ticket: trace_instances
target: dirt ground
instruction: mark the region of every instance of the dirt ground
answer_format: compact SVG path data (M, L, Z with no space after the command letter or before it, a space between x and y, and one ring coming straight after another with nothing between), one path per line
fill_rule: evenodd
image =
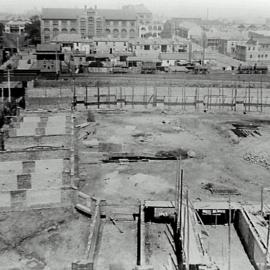
M101 197L107 200L129 203L134 201L151 199L160 200L173 200L176 174L176 160L162 160L145 162L115 163L105 163L101 161L107 153L98 148L98 143L121 144L121 152L141 154L149 153L154 154L160 151L176 150L180 148L190 153L191 157L181 161L181 166L184 171L184 184L190 191L193 200L225 199L217 194L213 194L203 187L210 183L218 188L236 189L240 195L233 197L233 200L242 202L251 201L259 201L260 187L268 183L270 172L262 163L256 163L244 159L246 154L261 155L269 162L270 149L269 145L270 133L269 117L258 113L251 115L246 115L228 112L224 113L188 113L168 111L157 111L148 113L130 112L102 114L96 114L96 122L94 130L87 138L80 141L80 148L83 157L81 161L81 178L85 180L82 190L87 193ZM260 135L239 138L231 131L232 127L231 122L243 121L260 125ZM87 133L85 129L80 134ZM93 131L93 127L89 128Z
M139 202L146 200L174 200L177 161L173 160L153 160L149 161L104 163L110 152L132 153L139 155L154 155L161 151L183 151L189 157L180 161L181 167L184 171L184 187L189 189L191 200L227 200L228 196L217 192L227 190L231 195L231 200L244 203L259 202L261 186L268 186L270 171L270 149L269 145L270 133L270 116L256 113L246 115L234 112L196 113L162 109L151 111L120 110L112 111L93 111L96 120L88 126L81 128L79 132L80 179L79 188L85 193L105 200L110 209L103 227L97 257L97 269L104 270L113 265L119 265L125 269L133 269L136 263L136 221L132 220L132 213L136 213ZM70 269L71 262L84 252L89 230L89 219L75 213L71 210L60 209L41 212L17 213L11 215L0 214L0 269L24 269L49 270ZM163 232L163 225L150 228L151 242L149 262L153 264L167 259L170 246ZM243 121L259 125L259 133L241 139L231 131L233 122ZM79 123L86 123L87 113L84 109L76 112ZM109 216L114 217L123 234L110 221ZM269 203L270 199L265 194L265 201Z
M63 208L56 209L39 210L35 210L24 212L13 212L0 215L1 220L0 233L0 269L5 270L10 269L15 270L48 270L70 269L72 261L81 257L84 253L89 232L89 218L74 213L73 209Z
M270 161L270 149L269 144L270 134L269 117L258 113L244 115L233 112L199 113L193 113L162 110L140 112L136 111L107 111L94 112L96 122L87 127L80 130L80 166L81 180L80 189L85 193L105 199L107 203L124 206L146 200L174 200L174 194L177 164L175 160L163 160L131 162L109 163L102 162L110 152L136 153L140 155L155 154L159 151L175 150L180 148L188 153L189 158L181 160L181 167L184 171L184 186L189 189L192 200L228 200L229 194L231 195L231 200L243 203L260 202L260 186L267 186L270 173L269 168L265 164ZM103 237L103 250L110 250L113 244L115 250L124 250L128 257L135 249L137 242L125 241L125 236L118 233L110 234L110 228L106 227ZM163 229L151 227L150 231L157 231L157 233L151 233L152 252L149 259L152 263L157 262L168 257L168 251L162 253L162 247L169 247L166 237L160 237L159 231ZM259 125L259 134L241 138L232 132L232 122L245 122ZM86 112L78 112L80 123L86 122ZM112 251L113 258L117 258L118 263L125 263L125 256L114 256ZM106 258L103 251L99 255L99 263ZM248 155L255 158L249 160L244 157ZM160 245L161 249L155 248L154 245ZM228 193L224 196L224 189ZM211 193L209 186L213 188ZM131 265L126 269L132 269ZM266 201L270 201L266 196ZM256 158L260 160L255 162Z

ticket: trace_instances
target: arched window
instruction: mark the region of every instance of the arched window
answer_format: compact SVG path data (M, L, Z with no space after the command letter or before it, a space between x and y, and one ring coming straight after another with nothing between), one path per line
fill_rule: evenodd
M118 29L114 29L113 32L113 36L114 38L118 38L119 36L119 30Z
M54 36L58 35L59 31L59 29L57 28L53 28L53 36Z
M134 29L130 29L129 36L131 38L135 38L136 34L134 33L136 33Z
M62 31L64 33L68 32L67 31L67 29L66 28L62 28L61 32Z
M76 33L77 32L75 28L71 28L70 32L72 33Z
M122 29L121 32L121 36L122 38L126 38L127 36L127 30L126 29Z

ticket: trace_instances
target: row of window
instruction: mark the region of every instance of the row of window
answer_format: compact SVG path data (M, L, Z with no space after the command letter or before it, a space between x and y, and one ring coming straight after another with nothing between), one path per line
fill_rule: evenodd
M263 55L263 54L259 55L258 54L258 58L268 58L268 54ZM253 55L251 53L250 58L253 58Z
M155 26L150 25L147 27L149 31L153 30L157 31L157 30L161 31L162 29L162 27L161 26L153 25ZM142 31L147 31L146 27L142 27L141 30Z
M106 20L106 25L109 26L125 26L123 27L129 26L133 27L135 26L135 22L133 21L112 21Z

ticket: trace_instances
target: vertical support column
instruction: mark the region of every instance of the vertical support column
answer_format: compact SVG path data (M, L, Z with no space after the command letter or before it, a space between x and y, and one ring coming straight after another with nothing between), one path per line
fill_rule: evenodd
M99 84L97 81L97 104L98 110L100 107L100 91Z
M73 148L74 154L73 152L74 160L74 177L77 178L79 177L79 155L78 142L79 128L75 127L77 126L77 121L76 117L73 117Z
M144 107L147 108L147 87L145 84L144 91L144 98L143 99Z
M0 151L5 151L4 138L4 132L2 129L0 132Z
M140 203L139 207L139 211L137 227L137 266L141 266L145 265L145 226L144 222L145 222L143 205Z
M122 110L123 106L123 98L122 91L122 87L120 87L120 107Z
M229 203L228 201L229 207L229 212L228 227L228 270L231 270L231 198L229 195Z
M110 86L108 86L108 87L107 91L108 89L107 96L107 108L110 108Z
M134 109L134 86L132 86L132 109Z
M85 86L85 107L87 110L88 106L88 88L89 87Z
M186 269L188 270L190 269L189 265L190 251L190 222L189 205L189 192L187 189L186 198L187 218L187 247L186 264Z
M157 107L157 89L155 84L154 88L153 101L153 107Z

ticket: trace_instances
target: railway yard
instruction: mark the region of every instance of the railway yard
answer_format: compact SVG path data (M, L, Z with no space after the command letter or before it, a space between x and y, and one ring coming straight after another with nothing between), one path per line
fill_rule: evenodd
M26 109L21 111L9 124L3 127L4 145L0 154L0 269L7 270L23 269L36 270L99 270L158 269L162 270L191 269L233 270L248 269L264 270L270 268L269 253L269 229L270 123L270 93L267 76L250 77L243 75L236 77L198 77L187 74L183 78L171 75L166 78L157 75L133 76L105 75L77 78L75 82L63 78L59 81L37 81L35 86L26 89Z

